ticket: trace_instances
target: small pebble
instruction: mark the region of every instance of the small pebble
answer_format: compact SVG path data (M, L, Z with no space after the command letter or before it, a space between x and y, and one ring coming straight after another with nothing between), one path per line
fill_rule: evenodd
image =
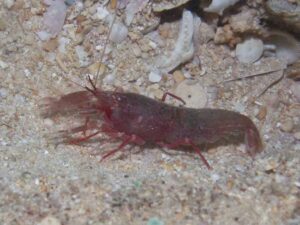
M104 83L110 85L112 85L114 83L115 79L115 75L113 74L108 74L108 76L107 74L103 80Z
M300 131L295 133L294 132L294 136L296 140L300 140Z
M15 1L16 0L4 0L4 5L9 9L14 5Z
M133 52L136 57L140 57L142 53L141 48L137 45L139 44L134 43L136 44L133 44L132 49Z
M6 25L6 24L3 18L0 18L0 31L5 31L7 26Z
M156 83L160 81L162 78L161 74L159 72L155 71L151 71L148 77L150 82Z
M78 46L75 47L75 49L77 56L79 60L79 63L80 67L84 67L88 65L89 63L89 59L88 54L85 50L83 46L78 45Z
M0 67L1 69L5 69L8 68L8 64L4 62L1 60L0 61Z
M236 55L239 61L243 63L253 63L259 59L262 56L264 48L263 42L260 39L250 38L241 43L236 46Z
M181 70L176 70L175 72L174 70L173 76L176 83L181 83L185 78L185 77Z
M76 0L66 0L64 1L66 5L67 4L69 6L73 5L74 4Z
M263 106L262 108L261 106L256 116L259 120L265 120L267 113L267 107Z
M93 17L96 19L102 20L106 18L109 14L109 13L106 8L105 8L101 6L99 7L97 7L95 15Z
M54 121L48 118L47 117L44 121L45 126L50 127L52 127L54 125Z
M163 224L165 223L156 217L152 217L154 218L150 218L147 223L147 225L165 225Z
M280 129L285 132L291 132L293 129L293 125L294 125L292 120L291 119L287 119L285 120L280 123Z
M46 217L39 222L38 225L61 225L61 222L56 218L52 216L48 216Z
M100 76L104 74L106 71L106 65L99 62L98 62L91 64L88 68L89 73L95 75L97 74L99 68L99 74Z
M275 170L279 165L278 161L272 160L270 160L270 162L269 160L265 166L265 171L268 172L274 172Z
M49 32L45 31L40 31L36 32L36 33L41 40L44 41L50 40L51 36L51 34Z
M0 88L0 98L6 98L8 93L7 89L4 88Z
M296 98L299 103L300 101L300 83L298 82L294 82L291 86L291 88L290 88L293 94Z
M220 179L220 175L215 173L214 172L211 176L211 178L214 183L218 181Z
M42 47L45 51L50 52L51 52L55 51L58 47L59 43L57 39L58 38L53 38L55 39L51 39L43 43Z
M122 23L115 23L112 28L110 36L110 40L116 43L120 43L125 40L128 34L128 28Z

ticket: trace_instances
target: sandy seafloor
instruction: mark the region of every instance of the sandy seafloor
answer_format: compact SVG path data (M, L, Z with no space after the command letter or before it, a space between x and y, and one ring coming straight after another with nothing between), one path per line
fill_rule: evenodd
M253 98L276 77L280 76L280 71L270 75L226 84L218 84L223 80L275 68L281 65L279 59L263 57L258 63L250 65L241 65L232 55L232 51L224 45L216 45L212 42L200 46L199 55L202 67L206 70L205 76L194 76L209 92L218 89L218 94L208 101L207 107L222 108L233 110L239 110L250 117L258 127L265 144L264 151L253 160L245 154L245 144L231 144L216 146L203 153L214 169L209 171L196 155L153 147L136 146L130 154L118 155L99 164L100 154L118 145L118 141L107 137L103 146L97 143L92 143L86 146L56 145L50 141L55 132L65 126L70 127L72 121L63 126L64 118L45 119L40 116L41 104L45 96L55 97L82 89L69 81L62 78L62 74L85 85L87 69L79 66L76 54L66 51L65 56L61 56L65 69L60 66L56 58L57 50L45 47L34 32L39 29L43 16L23 6L16 7L9 10L0 3L0 21L5 28L0 33L0 80L0 221L0 225L38 224L65 225L88 224L140 224L190 225L227 224L233 225L240 224L272 224L293 225L300 224L300 143L296 136L299 131L299 104L288 88L295 82L285 78L256 101L260 104L253 104ZM119 44L109 44L110 53L105 58L105 63L110 66L106 73L115 73L113 84L105 84L103 88L111 91L117 86L153 97L167 90L173 90L176 86L172 74L164 77L158 84L152 84L148 79L149 71L143 67L154 62L162 53L173 48L178 27L178 20L170 27L171 33L164 41L168 44L159 47L147 46L149 38L140 34L135 37L134 23L130 29L131 37ZM83 43L94 55L89 55L90 64L100 58L95 42L101 47L105 39L108 29L103 23L100 38L92 33L88 33L89 43ZM142 50L134 55L131 50L137 43ZM280 127L291 123L285 121L292 121L292 129ZM182 67L194 66L191 61ZM68 37L69 33L65 31L61 35ZM100 153L95 157L90 153Z

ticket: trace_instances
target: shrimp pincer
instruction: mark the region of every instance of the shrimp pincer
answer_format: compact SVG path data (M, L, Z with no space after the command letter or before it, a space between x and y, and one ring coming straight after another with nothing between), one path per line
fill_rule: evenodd
M121 150L128 144L136 144L141 145L148 143L170 148L177 148L180 146L189 146L197 153L208 168L210 168L209 164L202 154L198 146L208 143L214 143L224 139L229 141L235 139L244 140L248 154L253 157L258 153L262 151L262 143L258 130L252 121L247 117L239 113L232 111L220 109L210 109L208 108L196 109L172 106L160 101L155 100L135 93L126 93L114 91L103 91L95 87L92 89L71 93L56 99L51 98L46 101L43 117L51 117L57 114L64 116L69 115L77 115L86 118L86 122L82 126L73 128L64 132L67 133L66 143L74 144L86 141L96 136L101 133L105 133L112 137L119 138L123 141L117 148L108 152L102 156L102 160ZM74 138L74 134L82 133L80 137Z

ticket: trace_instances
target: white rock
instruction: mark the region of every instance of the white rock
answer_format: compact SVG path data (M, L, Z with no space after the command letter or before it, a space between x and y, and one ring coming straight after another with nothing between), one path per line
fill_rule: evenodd
M206 8L204 8L204 11L208 12L212 12L217 13L220 15L222 15L224 10L230 6L233 5L239 1L240 0L213 0L210 5Z
M183 99L186 103L185 107L198 108L203 108L207 103L207 96L206 91L203 86L195 81L189 80L185 80L179 84L175 90L175 95Z
M16 0L4 0L4 5L9 9L14 5L15 1Z
M213 182L214 183L215 183L220 179L220 175L215 173L213 173L212 175L211 173L211 178Z
M236 56L240 62L247 63L253 63L259 59L262 55L264 50L264 46L262 41L259 39L254 38L250 38L239 44L236 47Z
M110 40L116 43L120 43L124 40L125 40L128 34L128 30L126 26L122 23L121 22L119 23L115 23L112 28L110 36Z
M115 75L113 74L108 74L108 76L107 74L103 80L104 83L107 84L112 85L114 83L115 79Z
M47 118L45 119L44 120L44 125L48 127L52 127L54 125L54 121L52 119L48 118Z
M160 81L162 78L160 73L156 71L152 71L149 73L149 77L148 77L150 82L156 83Z
M1 60L0 61L0 68L3 69L4 69L8 68L8 64Z
M96 19L103 20L109 15L109 13L107 9L101 6L99 7L97 7L96 12L94 16Z
M0 88L0 98L6 98L8 94L8 93L7 89L3 88Z

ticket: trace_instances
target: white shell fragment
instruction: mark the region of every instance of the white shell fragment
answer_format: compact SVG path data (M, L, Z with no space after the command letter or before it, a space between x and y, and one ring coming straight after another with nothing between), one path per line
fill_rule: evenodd
M236 56L240 62L245 63L253 63L259 59L262 55L264 50L264 45L262 41L262 40L254 38L250 38L241 43L239 43L236 47Z
M212 0L211 4L206 8L204 8L204 11L209 12L218 13L216 14L222 15L224 10L230 6L233 5L239 1L240 0Z
M183 99L186 103L186 107L196 108L200 108L204 107L207 103L207 96L206 91L203 86L196 81L190 80L185 80L179 84L175 90L175 95Z
M5 69L8 68L8 64L3 61L0 59L0 67L1 69Z
M119 23L115 23L112 28L110 36L110 40L116 43L120 43L124 40L125 40L128 34L128 30L126 26L122 23L121 22Z
M4 6L5 6L9 9L14 5L15 1L16 0L5 0L4 2Z
M193 27L194 21L193 14L189 11L184 9L183 13L181 25L178 38L176 42L174 50L172 52L170 57L164 57L158 61L158 68L159 68L164 72L169 72L174 69L179 65L189 60L193 57L194 52L194 48L192 40L193 36Z
M105 7L101 6L100 6L98 7L97 7L95 15L94 14L95 19L102 20L104 20L108 15L109 17L109 13L108 11Z
M157 71L151 71L149 74L149 81L155 83L159 82L162 78L160 73Z

